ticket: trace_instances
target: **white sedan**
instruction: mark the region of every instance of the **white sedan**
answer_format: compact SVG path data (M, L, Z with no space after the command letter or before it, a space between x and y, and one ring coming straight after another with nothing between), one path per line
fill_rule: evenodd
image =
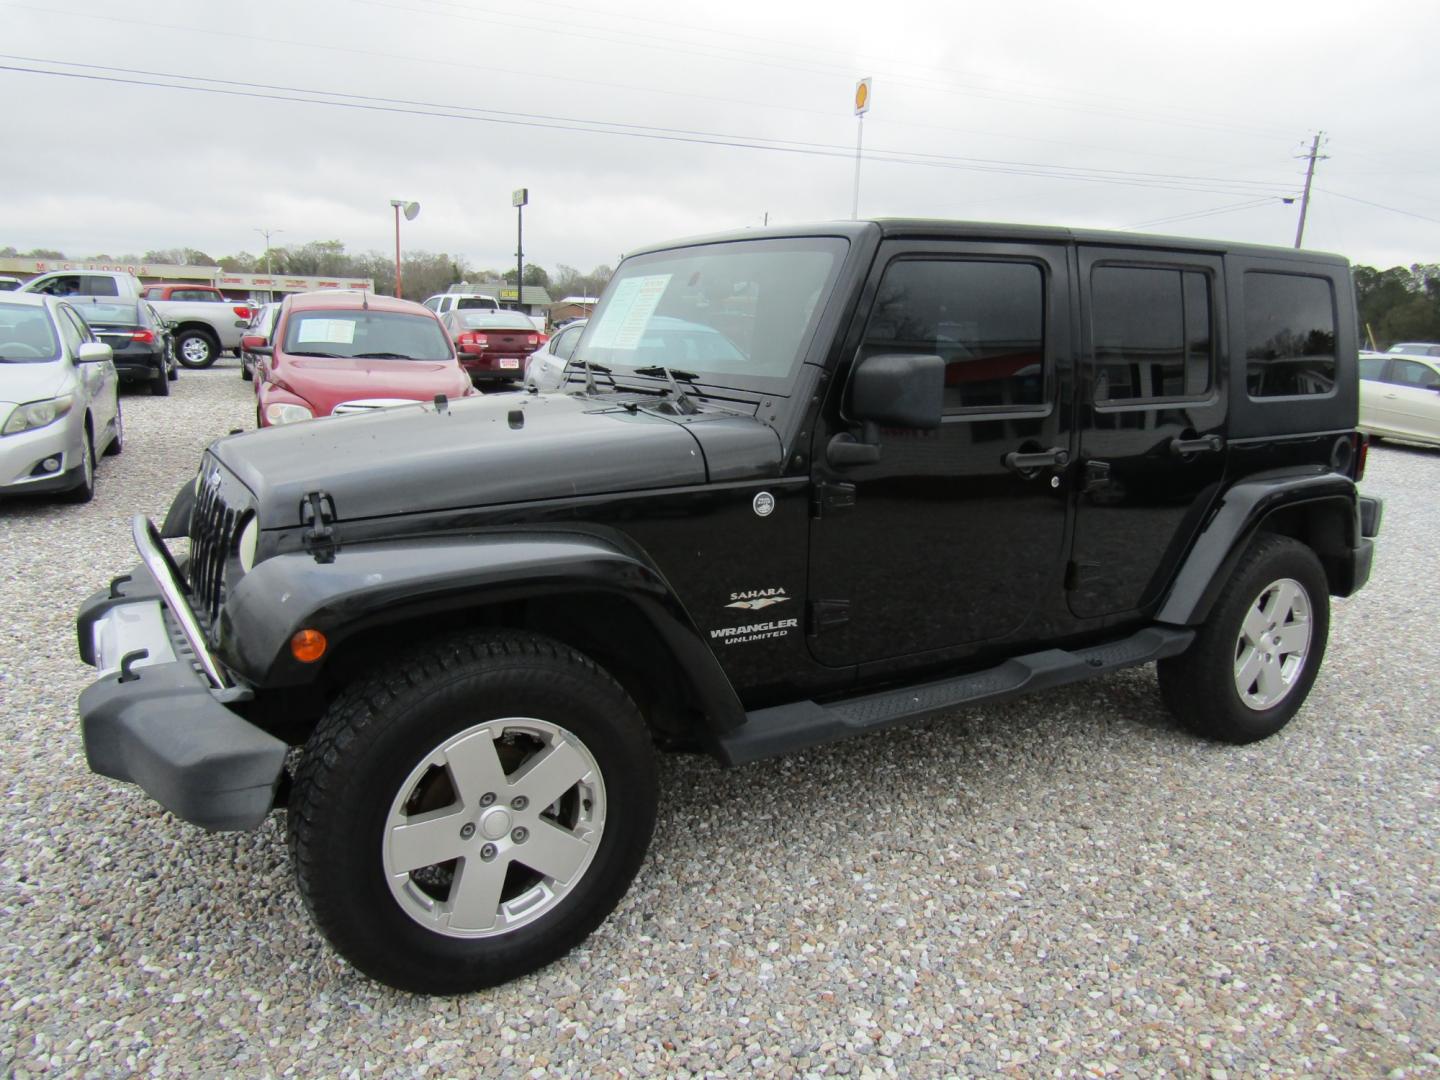
M63 493L73 501L86 502L94 496L96 455L119 453L123 446L123 424L118 397L118 381L110 346L97 342L83 319L63 300L43 294L21 294L0 292L0 496L36 493Z
M1359 429L1374 436L1440 446L1440 357L1371 353L1362 353L1360 357L1360 396Z

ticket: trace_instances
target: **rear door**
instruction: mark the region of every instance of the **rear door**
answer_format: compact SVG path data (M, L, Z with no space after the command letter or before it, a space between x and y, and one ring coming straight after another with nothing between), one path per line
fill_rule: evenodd
M816 517L811 522L809 645L819 663L838 666L974 645L1019 632L1041 601L1054 599L1065 525L1064 459L1070 452L1070 428L1060 402L1068 392L1070 373L1069 279L1066 248L1047 244L893 241L882 246L867 290L872 299L855 358L892 353L939 354L946 363L943 422L936 431L883 429L878 463L851 467L829 466L824 448L837 430L849 430L842 416L845 387L837 379L813 448ZM1009 454L1034 454L1021 468Z
M1220 488L1225 468L1226 394L1215 358L1222 353L1222 265L1219 257L1083 246L1079 251L1082 353L1078 390L1080 445L1076 483L1078 487L1071 556L1065 579L1070 609L1077 617L1092 618L1134 611L1156 599Z

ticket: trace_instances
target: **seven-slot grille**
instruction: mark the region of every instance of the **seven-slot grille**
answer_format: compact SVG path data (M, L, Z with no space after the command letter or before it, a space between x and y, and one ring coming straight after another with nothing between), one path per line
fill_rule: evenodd
M191 550L188 573L192 605L198 621L212 633L225 599L226 565L235 550L237 536L245 518L246 507L229 505L226 498L226 488L244 490L237 483L225 484L223 471L208 458L202 466L190 530Z

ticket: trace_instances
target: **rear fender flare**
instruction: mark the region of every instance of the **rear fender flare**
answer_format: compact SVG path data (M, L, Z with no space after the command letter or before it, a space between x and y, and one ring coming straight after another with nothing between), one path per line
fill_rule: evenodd
M1345 519L1343 543L1353 548L1358 544L1360 535L1356 486L1348 476L1326 471L1301 474L1257 475L1234 485L1225 494L1188 553L1155 618L1160 622L1176 625L1196 625L1204 621L1228 578L1232 567L1254 536L1281 512L1300 507L1330 508Z
M670 652L670 658L647 657L647 663L675 663L713 728L723 731L744 721L744 710L730 682L688 614L658 569L643 554L592 536L569 533L506 533L342 545L331 562L317 562L311 555L294 551L263 561L235 585L222 609L219 654L244 677L265 688L308 685L316 680L318 668L295 661L288 647L291 636L303 627L321 630L335 649L352 636L377 627L544 596L611 594L635 606Z

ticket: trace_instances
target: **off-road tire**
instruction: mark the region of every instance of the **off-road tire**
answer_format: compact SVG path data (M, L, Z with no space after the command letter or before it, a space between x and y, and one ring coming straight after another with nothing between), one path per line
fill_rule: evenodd
M1160 661L1157 666L1162 699L1177 719L1202 736L1235 744L1251 743L1280 731L1302 706L1321 666L1328 636L1329 598L1325 572L1314 552L1307 545L1288 537L1270 534L1259 536L1242 556L1192 645L1181 655ZM1283 696L1267 709L1247 706L1237 685L1237 654L1243 649L1242 632L1245 620L1268 589L1283 581L1295 582L1303 590L1309 611L1309 641L1299 671Z
M623 689L590 659L564 645L539 635L506 631L475 631L421 643L340 693L307 742L294 781L287 814L288 844L302 897L323 934L340 954L362 972L399 989L434 994L464 993L503 982L551 963L587 937L619 903L642 862L655 824L657 778L650 736L636 708ZM386 877L383 857L393 805L416 768L448 740L480 723L529 716L563 726L593 757L604 785L605 819L591 859L559 902L536 919L495 936L463 938L434 931L403 909Z

